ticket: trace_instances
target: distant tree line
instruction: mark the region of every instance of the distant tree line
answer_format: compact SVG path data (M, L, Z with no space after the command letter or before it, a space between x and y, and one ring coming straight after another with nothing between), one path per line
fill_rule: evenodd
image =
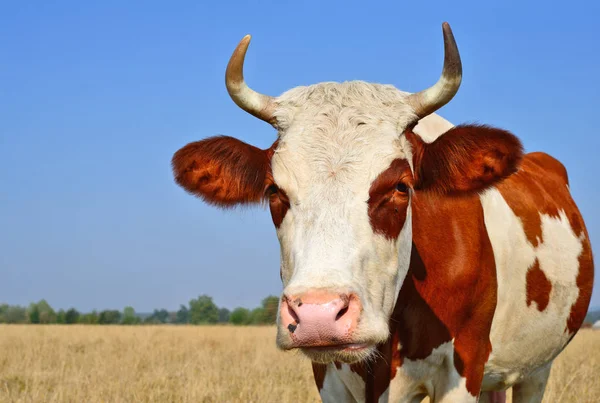
M118 310L93 311L89 313L82 313L73 308L66 310L61 309L56 311L43 299L36 303L32 303L27 307L4 304L0 304L0 323L29 324L119 324L126 325L149 324L190 324L194 325L228 323L235 325L260 325L275 324L279 299L274 296L269 296L263 299L261 306L251 310L240 307L230 311L226 308L219 308L208 295L202 295L190 301L188 305L183 305L175 312L164 309L156 309L149 315L137 314L132 306L125 307L122 312Z

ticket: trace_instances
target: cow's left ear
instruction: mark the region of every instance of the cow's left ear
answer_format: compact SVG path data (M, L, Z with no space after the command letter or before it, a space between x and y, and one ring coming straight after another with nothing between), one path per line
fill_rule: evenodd
M272 148L263 150L231 137L223 136L217 136L189 144L177 151L172 158L172 164L173 172L176 182L187 191L192 194L200 197L207 202L222 207L230 207L241 204L258 203L264 199L267 180L270 176L270 159L272 155Z
M523 148L519 139L507 131L486 126L470 125L461 125L450 129L431 143L426 143L417 135L409 129L405 134L413 149L413 161L415 180L415 189L431 190L443 193L454 193L479 191L493 185L516 171L523 156Z

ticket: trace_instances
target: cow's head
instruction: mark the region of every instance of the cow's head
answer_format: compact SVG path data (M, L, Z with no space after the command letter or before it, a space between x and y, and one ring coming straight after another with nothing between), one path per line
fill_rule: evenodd
M481 190L515 171L522 154L520 142L512 135L501 130L472 126L447 127L448 131L430 143L413 131L417 123L425 125L433 112L448 102L457 92L461 79L461 62L450 27L444 23L445 62L441 78L433 87L414 94L402 92L391 86L361 82L327 83L295 88L276 98L259 94L248 87L243 80L243 62L250 38L245 37L234 52L227 69L226 84L231 97L244 110L272 124L278 131L278 138L270 148L263 150L229 137L214 137L189 144L175 153L172 163L177 183L189 192L219 207L268 202L281 247L281 278L284 286L278 318L278 347L285 349L300 348L315 361L326 362L334 360L353 362L367 358L389 335L388 323L401 286L408 271L412 242L411 202L422 192L438 192L450 195Z

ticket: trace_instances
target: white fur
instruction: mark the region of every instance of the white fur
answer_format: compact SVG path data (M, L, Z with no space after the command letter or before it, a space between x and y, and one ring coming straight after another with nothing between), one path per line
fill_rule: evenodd
M378 399L378 403L388 403L389 399L390 388L388 387Z
M457 402L466 403L472 402L473 403L477 402L479 396L472 396L466 387L466 378L460 376L453 367L443 374L447 377L440 384L440 395L433 395L433 402L440 403L453 403Z
M429 395L433 402L476 402L476 397L471 395L466 388L466 379L458 374L454 365L454 351L453 340L436 347L429 356L421 360L403 359L402 366L397 368L397 373L390 386L390 402L420 402L425 395Z
M550 362L564 347L571 336L566 326L571 307L577 299L579 293L576 281L578 258L582 250L582 239L574 233L564 212L559 210L559 218L541 214L543 243L533 246L526 237L521 220L513 212L497 189L493 188L481 196L487 230L494 250L498 282L498 301L490 336L493 350L486 365L486 374L483 386L484 390L508 387L528 377L532 371ZM552 285L548 306L541 313L534 301L527 307L526 275L537 257L540 268ZM539 341L543 334L543 342Z
M454 127L454 125L440 116L435 114L427 116L419 121L413 130L425 143L431 143L439 137L444 133Z
M360 375L352 371L348 364L342 364L341 369L337 369L334 364L328 364L326 372L323 387L320 391L321 398L324 403L351 402L365 402L365 391L366 387L365 383Z

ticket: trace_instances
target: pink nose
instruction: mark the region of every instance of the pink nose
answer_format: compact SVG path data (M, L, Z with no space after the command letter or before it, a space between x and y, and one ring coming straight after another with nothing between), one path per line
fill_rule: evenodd
M293 347L305 347L328 346L351 342L352 334L356 327L360 315L361 305L356 295L341 294L316 291L294 296L285 296L281 304L280 313L281 324L288 330L293 343Z

